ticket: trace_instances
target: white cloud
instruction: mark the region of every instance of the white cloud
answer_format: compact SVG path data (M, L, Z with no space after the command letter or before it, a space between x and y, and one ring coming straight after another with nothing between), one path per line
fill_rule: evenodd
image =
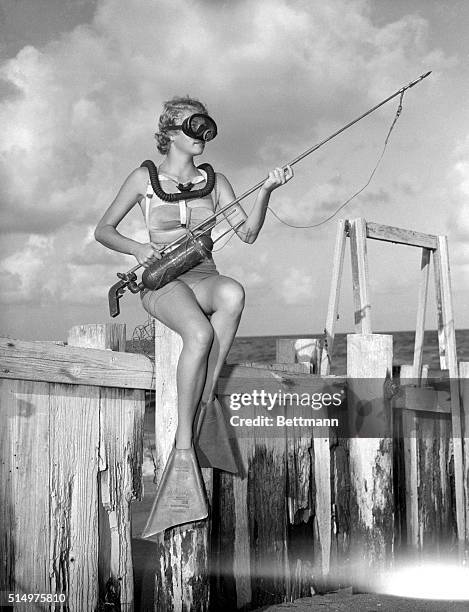
M288 270L284 278L277 286L277 291L284 302L289 305L304 304L313 303L314 298L313 289L313 279L311 273L306 273L296 268Z
M0 220L3 233L32 234L23 248L3 250L1 266L12 282L4 298L9 302L33 300L39 294L45 300L99 299L116 270L114 260L93 242L90 232L128 173L144 158L155 155L152 134L162 101L176 94L188 93L205 100L222 128L223 137L212 143L216 169L228 168L234 185L246 186L244 180L298 153L298 149L382 96L429 65L437 69L447 61L440 52L427 49L427 25L423 19L410 15L380 28L371 22L367 1L330 0L326 2L271 0L224 2L169 0L150 2L146 0L100 0L92 24L80 26L40 49L27 47L0 67L0 76L14 85L16 93L0 103L0 123L2 132L0 197L3 205ZM320 217L350 194L350 180L336 181L329 168L324 168L314 189L308 190L300 180L275 196L273 207L295 222L311 215L310 201L319 203L314 214ZM311 281L294 271L281 291L292 303L306 299ZM254 287L264 282L258 271L245 271L249 257L243 255L241 274L233 267L228 269ZM126 228L143 241L146 236L137 217ZM274 258L275 246L267 246L266 258ZM134 263L120 255L111 255L117 261Z

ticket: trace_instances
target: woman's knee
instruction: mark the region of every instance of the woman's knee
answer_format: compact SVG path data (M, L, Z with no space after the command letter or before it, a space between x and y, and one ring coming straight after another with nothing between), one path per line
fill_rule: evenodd
M181 333L184 346L200 354L205 354L209 352L214 338L214 330L208 321L201 323L196 323L187 327L182 334Z
M245 300L245 294L243 286L233 279L228 278L222 279L217 289L217 297L216 301L217 309L221 309L227 311L233 315L239 315L243 311Z

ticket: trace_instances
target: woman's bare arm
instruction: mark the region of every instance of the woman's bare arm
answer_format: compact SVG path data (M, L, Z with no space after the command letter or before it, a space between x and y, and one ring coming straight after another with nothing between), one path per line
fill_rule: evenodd
M142 244L119 233L116 228L122 220L145 193L148 176L148 172L146 168L136 168L127 178L115 198L98 223L94 233L95 239L105 246L113 250L135 256L138 262L142 265L146 266L156 259L161 257L154 247L151 243Z
M244 218L244 222L239 228L235 230L239 237L245 242L251 244L255 241L264 223L266 212L272 191L281 185L289 181L293 175L292 169L289 166L285 174L282 169L278 168L271 172L263 185L260 189L251 212L247 215L243 209L239 204L235 204L232 208L228 209L225 214L229 222L233 227ZM236 197L231 185L224 175L217 173L217 179L219 203L220 209L236 199Z

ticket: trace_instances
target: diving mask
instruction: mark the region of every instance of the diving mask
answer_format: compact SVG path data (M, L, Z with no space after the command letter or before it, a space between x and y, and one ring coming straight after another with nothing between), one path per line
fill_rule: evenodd
M179 125L171 126L171 129L181 129L186 136L199 140L205 141L209 141L215 138L217 134L217 126L214 120L206 114L197 113L188 117Z

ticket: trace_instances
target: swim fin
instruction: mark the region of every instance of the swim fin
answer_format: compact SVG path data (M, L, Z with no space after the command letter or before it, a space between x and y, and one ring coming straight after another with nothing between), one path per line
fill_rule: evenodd
M167 462L153 504L150 514L141 537L148 538L171 527L182 524L200 520L208 517L208 510L202 477L195 453L194 448L186 449L177 449L174 445Z
M234 434L230 435L229 426L226 420L223 409L218 399L215 397L212 401L206 402L201 402L197 425L197 429L194 442L195 449L200 467L207 467L215 468L237 474L239 471L239 465L234 451L236 442L234 438Z

